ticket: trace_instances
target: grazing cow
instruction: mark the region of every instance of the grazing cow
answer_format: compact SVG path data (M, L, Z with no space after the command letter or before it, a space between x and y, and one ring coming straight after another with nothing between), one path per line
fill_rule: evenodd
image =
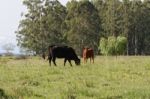
M83 51L83 59L84 63L87 63L87 59L90 58L90 64L92 59L93 63L94 63L94 52L92 48L84 48Z
M52 60L54 64L56 67L56 61L55 63L56 58L64 58L64 67L66 63L67 60L69 62L72 67L71 60L74 60L76 65L80 65L80 60L77 56L73 48L66 46L59 46L51 45L53 46L49 46L48 50L49 48L49 53L48 57L49 63L51 66L51 62Z

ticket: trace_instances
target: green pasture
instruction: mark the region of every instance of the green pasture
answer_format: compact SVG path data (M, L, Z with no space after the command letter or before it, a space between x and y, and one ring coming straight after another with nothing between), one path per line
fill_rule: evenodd
M63 63L63 59L56 60L57 66L56 68L53 64L50 68L48 61L42 59L38 57L31 57L28 59L22 60L18 60L14 58L0 58L0 99L150 99L150 56L117 56L119 57L111 56L96 56L94 65L90 63L84 64L83 63L79 66L75 66L74 62L72 62L74 67L70 67L69 62L64 68Z

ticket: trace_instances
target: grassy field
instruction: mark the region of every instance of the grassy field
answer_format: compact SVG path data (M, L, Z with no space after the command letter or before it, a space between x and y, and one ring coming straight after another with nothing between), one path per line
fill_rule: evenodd
M32 58L24 60L19 60L4 58L0 58L0 99L150 99L150 56L132 56L128 57L126 56L112 57L110 56L106 57L96 57L94 64L87 63L80 66L76 66L70 67L68 63L65 68L63 65L63 60L57 60L57 67L53 66L49 67L48 61L43 60L37 57Z

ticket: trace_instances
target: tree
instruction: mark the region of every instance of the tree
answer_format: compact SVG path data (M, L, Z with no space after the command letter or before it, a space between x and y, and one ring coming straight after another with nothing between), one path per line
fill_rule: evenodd
M29 49L35 52L37 53L35 54L40 54L44 52L50 44L55 44L62 43L63 41L63 35L61 31L61 25L65 18L66 14L66 8L60 4L61 3L57 0L50 1L48 0L24 0L23 3L26 7L27 6L28 11L24 16L25 18L21 20L17 31L16 31L18 43L19 46L25 48Z
M145 0L143 1L142 12L142 28L143 32L142 30L143 36L143 40L142 38L143 43L141 45L142 54L149 55L150 55L150 1L149 0Z
M106 38L110 36L123 36L127 37L127 49L126 54L131 55L140 55L143 53L148 53L149 45L149 37L148 35L150 34L149 31L149 22L150 13L149 6L150 2L148 0L144 0L143 2L140 0L93 0L94 2L93 4L95 5L99 12L103 33L103 35L102 36ZM147 51L144 50L146 49Z
M61 4L58 0L23 0L23 4L27 7L28 11L24 16L25 17L21 20L17 31L16 31L18 43L19 46L30 50L39 54L43 53L49 45L53 44L60 45L68 45L72 46L76 50L79 55L83 47L93 47L96 52L97 52L101 37L106 38L113 42L113 38L109 38L111 36L115 37L116 40L119 35L127 38L126 48L126 54L133 55L150 54L150 43L149 45L150 39L150 0L142 0L144 1L138 0L78 0L80 1L74 0L68 1L66 7ZM113 53L113 49L109 51ZM109 46L111 47L111 43Z
M79 55L81 53L81 49L85 46L92 47L97 51L98 49L100 34L100 21L97 9L96 9L92 3L87 0L80 1L78 2L74 0L71 0L67 5L67 9L68 13L65 22L66 27L65 34L66 38L70 46L71 44L77 51Z
M41 49L40 39L41 37L40 32L41 34L40 28L41 30L40 25L40 13L42 5L42 1L40 0L24 0L23 3L26 7L27 7L28 11L24 16L26 18L23 18L20 22L18 29L16 32L18 43L19 46L22 47L27 48L34 51L38 54Z
M20 53L23 55L33 55L36 54L32 51L26 48L20 48Z
M10 51L13 51L15 47L15 45L11 43L8 43L2 46L2 47L6 52L8 54L12 52Z

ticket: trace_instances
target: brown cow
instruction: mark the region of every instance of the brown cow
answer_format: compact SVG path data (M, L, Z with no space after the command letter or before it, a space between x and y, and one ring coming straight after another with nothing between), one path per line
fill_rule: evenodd
M83 59L84 63L87 63L87 59L90 58L90 64L92 60L93 64L94 62L94 52L92 48L84 48L83 51Z

